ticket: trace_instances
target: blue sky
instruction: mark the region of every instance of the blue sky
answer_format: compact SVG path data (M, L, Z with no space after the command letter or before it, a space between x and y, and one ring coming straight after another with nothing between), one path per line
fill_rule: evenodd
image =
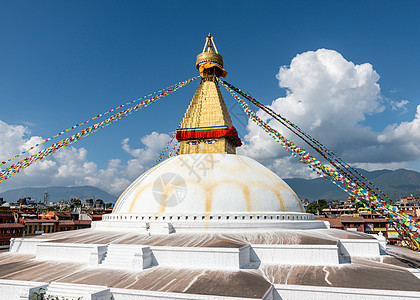
M0 159L6 159L21 151L32 137L46 138L64 129L125 102L198 74L195 68L195 57L202 49L206 35L211 31L229 74L226 80L249 92L263 103L275 105L275 99L286 104L294 99L287 98L288 92L305 98L291 87L281 88L277 76L281 66L290 66L294 58L316 61L323 55L318 49L328 49L330 57L342 56L344 60L357 66L368 63L379 77L366 83L368 90L377 83L381 89L370 101L372 107L358 112L364 117L354 119L351 127L338 138L329 138L334 135L304 122L302 127L342 155L344 160L361 165L371 163L370 169L404 167L420 171L420 156L415 149L420 143L413 129L417 106L420 102L418 83L420 36L418 13L420 6L416 1L237 1L44 1L0 1L0 95L1 142L8 141L0 152ZM159 102L75 144L74 149L80 159L76 162L69 162L61 171L58 165L49 173L47 166L31 173L20 174L0 184L0 191L10 188L26 186L93 184L102 187L91 173L106 174L111 182L112 171L119 173L119 183L113 187L118 192L137 175L132 169L129 177L123 175L130 160L136 160L139 174L153 164L153 155L182 118L198 83L194 82ZM262 162L284 177L306 176L302 173L281 172L279 165L286 162L292 170L295 165L286 159L280 148L267 143L267 156L261 157L255 156L255 147L245 147L243 154L249 155ZM367 135L380 141L366 150L364 158L354 156L339 146L353 143L362 149ZM78 170L72 170L75 174L69 177L56 174L71 169L71 163L80 164L80 168L92 167L87 180L76 179ZM235 124L244 140L250 142L257 133L241 124ZM403 122L411 123L411 129L385 130L390 123L399 126ZM150 138L156 144L144 145L140 140L153 132L161 134ZM51 164L59 164L75 154L68 151L68 155L51 159ZM395 145L408 142L402 136L414 141L410 149L400 149ZM299 125L300 115L288 114L286 105L283 112ZM355 113L351 104L347 103L341 110L350 115ZM370 133L365 136L348 134L361 128ZM43 170L59 179L39 179ZM336 115L320 114L319 118L325 122ZM224 92L227 107L234 105L233 100ZM311 51L316 55L307 58L297 55ZM120 160L115 169L110 168L110 161L116 163L116 158ZM317 105L311 105L306 109L317 110ZM121 142L129 137L124 150ZM311 101L317 101L316 95L309 95ZM319 110L328 109L327 105L320 105ZM322 91L319 96L331 94L327 91ZM398 158L399 150L406 159ZM392 152L394 156L388 158L387 153ZM413 155L405 154L412 149ZM136 152L132 149L144 149Z

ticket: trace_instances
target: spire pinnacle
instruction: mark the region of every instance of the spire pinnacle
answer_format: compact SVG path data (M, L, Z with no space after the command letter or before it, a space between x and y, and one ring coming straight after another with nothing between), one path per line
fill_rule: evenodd
M206 41L203 49L203 53L206 52L214 52L218 54L218 52L214 41L212 35L211 37L211 33L210 32L206 38ZM214 47L214 51L213 49Z

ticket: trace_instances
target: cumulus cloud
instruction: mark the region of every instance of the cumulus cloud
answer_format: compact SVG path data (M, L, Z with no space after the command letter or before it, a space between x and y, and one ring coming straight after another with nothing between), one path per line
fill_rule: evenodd
M316 51L310 51L297 55L291 62L290 66L282 66L277 75L280 87L286 89L286 96L272 101L271 108L296 124L349 162L369 166L402 166L404 161L412 160L420 158L418 143L420 139L418 127L419 111L414 121L395 125L390 125L382 132L375 132L363 124L370 115L382 113L386 107L380 92L379 76L371 64L365 63L359 65L347 60L337 51L324 49L320 49ZM250 121L247 127L248 133L245 137L245 145L240 151L244 154L266 163L279 174L285 177L307 177L311 175L309 169L303 168L294 160L285 159L289 155L263 131ZM262 112L257 113L273 127L277 129L287 137L297 142L297 138L293 137L287 130ZM399 102L391 102L391 110L397 109L404 110L409 101L403 100ZM402 156L402 149L407 155L414 147L418 148L408 156ZM414 139L403 147L400 143L407 143L410 139ZM309 150L307 144L303 146Z
M333 50L321 49L297 55L288 66L282 66L277 75L280 87L286 89L286 96L278 98L271 103L271 108L296 124L354 166L371 170L385 168L393 169L403 167L409 162L420 158L420 104L413 120L396 124L391 124L378 133L367 126L365 121L371 114L381 114L386 109L393 111L407 111L408 100L384 101L378 84L379 76L370 63L355 64ZM123 139L121 145L122 149L131 156L126 162L116 158L110 159L106 167L100 169L95 162L88 160L87 150L83 148L68 147L26 169L18 175L7 180L0 185L0 191L23 186L80 185L92 185L117 195L138 176L153 165L155 160L170 138L168 134L153 132L137 140ZM238 149L238 153L250 156L268 166L284 178L297 177L309 178L315 176L308 168L289 155L282 147L252 122L248 122L244 145ZM0 121L0 135L2 139L0 150L0 160L5 160L43 140L41 136L32 136L28 126L20 125L11 125ZM279 124L261 111L257 113L273 127L295 142L299 143L297 139ZM308 145L300 145L309 150Z
M391 149L399 152L399 159L393 161L401 161L414 160L420 158L420 106L418 104L416 112L415 117L412 121L407 122L403 122L399 124L392 124L387 126L381 134L379 134L377 139L379 143L388 149Z
M160 152L169 140L170 138L168 134L154 132L141 138L140 141L147 147L134 149L129 145L129 138L124 139L122 142L122 146L125 151L134 157L141 162L147 162L156 157L156 152Z
M150 134L145 136L140 139L141 143L146 146L143 148L132 148L129 144L129 139L127 138L122 141L122 148L134 158L129 160L126 166L125 171L129 179L134 179L142 173L155 162L156 159L171 138L168 134L153 132Z
M391 105L391 109L395 111L400 110L404 113L407 112L407 108L406 105L410 102L407 100L402 100L400 101L391 101L390 103Z
M32 146L42 141L42 138L38 136L29 136L30 132L29 128L27 126L19 125L14 125L8 124L0 120L0 136L2 137L0 151L0 160L7 159L21 152L26 150Z
M65 148L46 158L32 165L28 168L16 175L1 183L0 188L0 192L9 189L30 186L46 186L61 185L66 186L91 185L102 189L114 195L118 195L138 176L151 166L170 137L166 134L153 132L139 140L144 147L136 148L132 148L129 144L129 138L122 140L122 148L133 157L124 163L119 159L110 159L106 167L102 169L98 167L96 163L88 160L87 155L88 151L84 148L77 148L72 146ZM0 120L0 135L5 137L1 148L0 146L0 160L5 160L15 155L42 141L44 138L37 136L31 136L29 128L22 125L10 125ZM23 158L23 157L16 159L16 162ZM39 147L36 151L40 151Z

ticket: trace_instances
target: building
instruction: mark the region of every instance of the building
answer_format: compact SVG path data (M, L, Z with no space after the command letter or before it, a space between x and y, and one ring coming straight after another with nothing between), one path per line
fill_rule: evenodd
M12 212L9 210L0 210L0 223L14 223L15 220L13 212Z
M352 198L347 199L349 200L330 203L328 208L324 208L322 211L322 215L323 215L328 218L334 218L339 217L345 215L354 215L358 213L357 205L356 204L353 200Z
M25 227L21 224L13 223L0 223L0 250L4 249L8 249L10 244L10 240L14 238L19 238L23 236L24 228Z
M52 212L40 213L16 212L15 215L17 222L23 225L25 230L24 231L25 236L38 235L46 233L50 233L88 228L91 226L92 219L89 215L87 218L79 219L82 214L73 214L69 212L58 212L50 211Z
M369 234L378 234L380 231L390 244L395 245L403 245L404 242L398 232L387 219L383 218L377 213L373 211L369 208L363 207L356 208L356 203L353 201L347 200L349 201L343 201L333 205L329 208L323 209L322 216L317 217L316 219L326 221L330 223L331 228L362 232ZM417 207L419 199L419 197L410 196L402 198L396 203L397 207L406 213L418 219L420 219L418 215L420 211Z
M412 195L410 196L401 198L397 203L398 208L402 210L406 213L412 216L416 217L420 217L420 197L416 197Z
M92 222L92 228L13 240L8 253L0 253L0 294L9 299L27 299L35 292L45 290L47 295L75 299L169 299L277 299L420 299L420 276L418 270L412 267L418 265L417 254L385 246L384 239L351 230L329 229L329 224L305 212L302 204L291 188L274 173L251 158L235 154L240 142L219 89L217 77L226 75L222 58L209 34L202 54L197 55L197 67L200 71L201 81L181 124L177 137L181 144L181 155L170 158L142 174L122 193L111 214L104 215L102 221Z
M316 217L317 220L321 220L330 224L330 228L345 230L377 235L380 234L385 237L388 243L394 245L401 245L401 238L396 230L389 222L389 221L383 218L364 218L360 216L341 216L343 217L332 218Z
M10 244L10 240L14 238L23 237L24 227L23 225L14 223L15 221L13 212L3 209L1 210L0 211L0 250L8 249Z

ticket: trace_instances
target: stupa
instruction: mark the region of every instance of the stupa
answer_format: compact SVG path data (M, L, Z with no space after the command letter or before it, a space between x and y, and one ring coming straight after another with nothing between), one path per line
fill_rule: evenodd
M210 34L206 39L203 51L197 56L196 65L200 72L201 81L184 117L176 136L180 144L180 155L168 159L142 174L121 194L112 213L93 223L90 229L56 233L12 240L9 253L0 253L0 299L29 299L42 288L47 295L78 299L194 299L420 299L420 259L417 254L405 249L387 247L383 237L330 229L328 222L317 221L312 214L305 213L302 203L290 187L276 174L251 158L235 154L241 143L219 89L217 78L227 75L222 59Z
M177 132L176 137L180 143L180 154L161 163L143 174L128 187L118 199L112 214L105 216L103 222L95 223L96 228L119 229L123 226L151 233L167 233L197 231L206 232L242 229L259 231L264 228L324 228L325 224L320 221L314 221L312 215L305 213L301 201L289 186L278 176L269 169L250 158L236 154L236 150L241 144L238 134L232 122L217 81L217 76L226 76L227 72L223 68L223 58L217 51L213 38L209 35L206 40L204 51L197 56L196 66L200 71L201 81Z

